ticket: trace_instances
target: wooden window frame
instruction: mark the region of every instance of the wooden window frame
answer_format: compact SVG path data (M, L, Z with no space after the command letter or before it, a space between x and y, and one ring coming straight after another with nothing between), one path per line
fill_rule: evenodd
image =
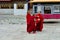
M14 5L12 4L0 4L0 9L14 9Z
M19 4L21 3L17 4L17 9L24 9L24 4L23 3Z

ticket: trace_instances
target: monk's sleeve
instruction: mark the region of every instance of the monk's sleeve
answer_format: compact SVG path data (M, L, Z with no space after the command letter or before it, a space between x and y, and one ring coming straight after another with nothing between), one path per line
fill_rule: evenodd
M27 24L30 24L30 16L28 15L26 16Z
M42 22L44 20L43 15L38 15L41 17L39 17Z

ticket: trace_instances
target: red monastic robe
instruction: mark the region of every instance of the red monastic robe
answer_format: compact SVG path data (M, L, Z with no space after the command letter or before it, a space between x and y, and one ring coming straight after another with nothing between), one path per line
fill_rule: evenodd
M39 13L35 14L36 23L35 21L36 25L36 30L38 31L42 31L43 27L43 16Z
M27 19L27 32L29 32L29 33L33 31L34 30L36 30L35 26L34 17L33 15L32 17L30 13L27 13L26 17Z

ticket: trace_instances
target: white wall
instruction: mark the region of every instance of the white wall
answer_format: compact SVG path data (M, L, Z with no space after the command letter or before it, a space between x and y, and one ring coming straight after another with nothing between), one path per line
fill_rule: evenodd
M13 14L14 12L14 10L12 9L0 9L0 14Z
M9 14L20 15L26 15L28 7L27 3L25 4L24 5L24 9L19 9L15 8L17 7L17 4L14 4L14 9L0 9L0 14Z
M16 5L18 4L14 4L14 15L26 15L28 7L27 3L25 4L24 5L24 9L16 9Z

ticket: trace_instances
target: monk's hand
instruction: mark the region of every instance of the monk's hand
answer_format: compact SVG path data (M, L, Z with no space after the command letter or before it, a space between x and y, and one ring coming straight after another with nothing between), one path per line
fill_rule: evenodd
M40 17L38 16L37 16L38 18Z
M37 20L40 21L40 19Z

